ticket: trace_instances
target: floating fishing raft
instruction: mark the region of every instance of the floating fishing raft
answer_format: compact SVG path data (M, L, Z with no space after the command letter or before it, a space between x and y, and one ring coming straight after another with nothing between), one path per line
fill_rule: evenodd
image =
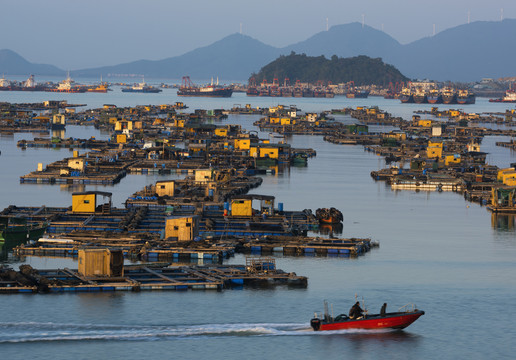
M85 292L140 291L163 290L173 290L178 291L191 289L210 290L221 290L244 286L259 287L267 287L279 285L285 285L303 288L307 287L307 278L303 276L298 276L294 273L287 273L276 268L273 258L248 258L246 265L171 266L167 264L154 264L132 265L124 267L123 276L85 276L78 271L66 268L62 269L36 270L27 265L22 265L19 272L6 268L0 269L0 294L13 293L50 293Z

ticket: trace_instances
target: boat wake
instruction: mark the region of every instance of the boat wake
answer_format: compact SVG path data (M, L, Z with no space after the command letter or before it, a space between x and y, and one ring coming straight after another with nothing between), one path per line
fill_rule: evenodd
M0 323L0 344L15 343L78 341L153 341L174 338L241 336L300 336L315 335L319 336L371 332L362 330L347 330L315 332L305 323L299 324L256 323L222 324L186 325L113 325L79 324L24 322L17 323Z

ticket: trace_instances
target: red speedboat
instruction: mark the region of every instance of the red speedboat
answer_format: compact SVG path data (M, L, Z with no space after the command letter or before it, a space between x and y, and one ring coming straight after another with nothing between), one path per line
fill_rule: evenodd
M413 308L405 311L377 314L370 315L366 314L357 319L352 319L344 314L339 315L334 318L328 314L326 302L325 304L325 314L320 318L316 315L310 322L311 327L316 331L340 330L353 329L364 329L368 330L387 329L401 329L405 328L417 320L420 316L424 315L424 311Z

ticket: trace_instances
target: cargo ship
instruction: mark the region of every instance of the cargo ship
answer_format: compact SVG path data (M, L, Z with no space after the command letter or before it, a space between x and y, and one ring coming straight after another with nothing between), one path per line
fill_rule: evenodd
M213 79L211 84L202 87L196 86L192 83L189 76L185 76L182 80L182 84L177 93L178 96L190 96L213 97L231 97L233 90L231 87L222 86L218 85L218 79L216 84L213 84Z
M280 90L281 96L284 97L292 97L293 95L293 91L291 87L281 87Z
M103 93L107 93L110 89L108 89L108 86L104 84L100 84L100 85L93 87L91 87L87 88L87 92Z
M403 88L399 96L400 101L403 103L413 103L414 101L414 100L411 88L405 87L407 88Z
M3 77L1 78L0 79L0 90L5 91L9 90L10 85L11 87L11 82Z
M427 96L425 90L421 88L417 88L414 94L413 95L413 99L414 103L418 103L419 104L423 103L427 103Z
M36 84L34 79L34 75L30 75L28 79L24 82L20 83L21 82L12 82L8 80L4 77L0 78L0 91L44 91L48 88L45 86Z
M314 97L314 94L313 90L307 87L308 88L304 88L302 92L302 97Z
M438 104L442 103L442 96L439 90L437 89L432 89L428 92L427 96L427 99L428 103L433 104Z
M75 93L82 93L86 92L87 88L83 86L75 84L75 81L70 78L69 73L67 77L67 78L59 83L57 87L54 87L46 89L45 91L52 92Z
M246 93L247 96L258 96L259 94L259 92L257 88L255 87L248 87Z
M348 98L368 98L369 92L366 90L353 90L348 92L347 91L346 96Z
M354 81L351 81L346 84L346 97L349 98L367 98L369 94L369 91L360 89L358 89L355 85Z
M109 91L111 91L111 89L109 89L109 85L107 82L103 82L102 79L102 75L100 78L100 84L96 86L94 85L90 86L87 88L87 92L102 93L106 93Z
M256 81L254 77L249 78L249 82L246 93L247 96L257 96L259 95L259 91L256 85Z
M269 91L269 87L265 86L261 86L259 90L259 96L263 97L264 96L268 96L270 95Z
M269 96L274 97L281 97L281 92L279 87L277 86L271 86L269 90Z
M489 99L489 102L495 102L512 103L516 103L516 91L512 90L507 90L505 95L503 98L493 99Z
M450 87L445 87L442 91L442 100L444 104L455 104L457 101L457 95L456 90Z
M467 90L459 90L457 96L457 100L456 100L458 104L474 104L476 99L476 97L474 93L466 89Z
M477 96L471 91L466 89L464 90L458 90L450 86L447 86L439 90L434 83L429 86L424 86L426 83L422 86L414 86L414 82L411 86L405 87L402 90L399 96L402 103L419 103L441 104L441 103L448 104L474 104Z
M136 84L131 87L126 87L122 89L122 92L139 93L157 93L162 92L162 90L158 88L151 86L147 85L142 79L142 83Z

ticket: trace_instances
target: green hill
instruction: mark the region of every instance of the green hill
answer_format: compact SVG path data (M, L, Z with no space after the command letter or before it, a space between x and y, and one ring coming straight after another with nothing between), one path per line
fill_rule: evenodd
M348 58L339 58L335 55L328 59L323 56L311 57L304 54L299 55L293 52L287 56L281 56L261 69L258 73L251 76L259 83L265 79L270 81L275 78L279 79L280 83L287 77L292 83L298 80L302 82L315 83L318 81L331 82L335 84L353 81L357 86L374 84L387 86L390 82L405 82L410 80L402 74L394 66L383 63L382 58L372 58L365 56L360 56Z

